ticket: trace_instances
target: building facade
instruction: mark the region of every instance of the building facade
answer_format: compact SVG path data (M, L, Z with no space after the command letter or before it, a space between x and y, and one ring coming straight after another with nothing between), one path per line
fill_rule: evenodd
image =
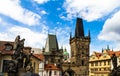
M94 53L90 56L89 65L89 76L109 76L110 73L113 68L113 64L111 59L114 53L117 57L117 64L118 62L117 66L119 66L120 64L120 51L112 51L109 49L104 49L106 50L102 50L102 53L96 52L92 52Z
M39 74L40 76L44 76L44 68L45 70L44 65L44 61L45 63L44 59L44 55L42 54L32 54L34 55L30 58L32 58L32 62L33 72Z
M65 73L67 69L68 71L68 67L70 67L69 69L75 73L71 75L74 76L88 76L89 74L89 69L88 71L89 67L89 51L90 45L89 47L90 43L90 30L87 37L86 35L85 37L84 32L83 23L82 19L78 18L77 17L76 23L75 34L73 38L70 34L70 41L71 55L70 62L68 62L69 65L67 66L65 62L63 65L63 69Z

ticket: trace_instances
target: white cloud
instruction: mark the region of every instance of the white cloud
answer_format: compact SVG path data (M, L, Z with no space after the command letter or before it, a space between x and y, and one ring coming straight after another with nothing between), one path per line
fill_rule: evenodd
M104 25L103 24L103 28L98 36L99 41L100 40L111 41L113 42L112 46L113 44L114 49L118 49L118 47L120 47L120 43L119 45L120 41L120 20L119 22L120 18L119 15L120 17L120 11L118 11L118 12L114 14L111 18L107 19ZM120 49L120 48L119 48L119 49Z
M118 0L107 0L103 1L99 0L83 0L85 1L81 0L66 0L66 1L63 6L65 8L67 15L67 19L71 19L77 16L80 17L81 17L88 21L91 21L99 19L110 14L111 13L113 13L118 10L115 10L120 7L120 1Z
M50 0L33 0L39 4L42 4L48 2Z
M57 11L60 11L61 9L62 8L57 8Z
M14 41L14 40L17 35L20 35L22 40L23 37L24 39L25 37L25 46L29 46L33 47L42 48L44 44L46 38L46 34L37 32L34 32L34 31L24 27L14 26L16 27L12 27L5 32L0 33L0 38L1 36L0 40L5 40Z
M47 12L43 10L42 9L41 14L47 14Z
M64 20L66 20L66 17L65 16L61 16L60 14L60 18Z
M0 27L0 31L3 27L5 29L1 31L0 32L0 41L3 41L1 40L6 41L14 41L15 37L18 35L22 36L21 37L21 40L23 38L27 39L25 41L25 46L29 46L33 48L35 47L36 48L42 48L44 46L47 35L46 30L47 32L48 28L47 26L42 24L42 25L38 27L40 27L42 28L38 31L40 32L35 31L32 29L30 29L26 27L19 26L13 25L9 23L7 23L3 21L0 23L0 25L3 25L1 26ZM35 27L37 26L32 26Z
M2 22L2 18L0 16L0 24Z
M119 15L120 17L120 11L118 12L117 13L113 15L114 16L106 20L105 24L103 25L103 29L102 30L98 36L99 39L101 40L114 41L120 41L120 20L119 22L120 18Z
M29 25L35 25L39 24L39 21L41 17L37 14L24 8L20 5L20 0L0 0L0 14L2 14L7 16L19 22Z
M59 48L61 48L61 46L62 46L68 50L69 52L70 50L69 41L69 37L70 27L66 27L60 28L62 27L56 27L53 29L49 29L49 27L43 24L40 25L41 30L40 28L39 32L33 30L26 27L19 26L10 24L11 23L7 23L2 20L2 24L1 22L0 25L4 25L2 26L0 26L0 28L4 28L4 30L2 31L0 31L0 40L3 41L1 40L6 41L14 41L15 37L18 35L22 36L21 37L21 39L23 38L27 39L25 41L25 46L31 46L33 48L40 48L45 47L46 37L47 39L48 29L51 31L48 33L52 34L55 34L56 33L59 45ZM35 27L37 26L32 26Z

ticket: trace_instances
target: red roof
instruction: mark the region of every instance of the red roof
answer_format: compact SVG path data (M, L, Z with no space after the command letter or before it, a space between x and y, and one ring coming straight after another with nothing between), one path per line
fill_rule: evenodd
M95 52L96 56L99 58L102 54L103 53Z
M44 59L44 55L42 54L33 54L33 56L43 61Z
M12 45L14 44L14 42L8 41L0 41L0 52L1 54L5 54L12 55L13 54L13 50L7 50L6 52L5 48L5 44L9 44Z
M108 55L110 55L112 57L114 53L116 56L120 56L120 51L113 51L107 50ZM99 58L101 55L102 57L102 53L96 52L95 51L95 55Z
M45 70L60 70L58 67L53 64L46 64L45 66Z
M112 56L114 53L116 56L120 56L120 51L107 51L110 56Z
M1 51L0 50L1 54L6 55L12 55L13 53L13 51L11 50L9 51Z
M13 47L14 43L15 42L9 41L0 41L0 53L3 54L12 55L13 53L13 49L9 50L5 50L5 45L8 44L12 45ZM24 49L31 49L31 47L24 47Z

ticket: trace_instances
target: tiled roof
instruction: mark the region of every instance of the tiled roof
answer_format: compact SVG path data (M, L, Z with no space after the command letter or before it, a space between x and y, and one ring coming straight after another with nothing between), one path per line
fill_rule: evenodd
M116 56L120 56L120 51L115 51L107 50L108 55L112 57L114 53ZM96 52L95 53L96 57L100 58L98 57L102 56L102 53Z
M7 41L0 41L0 51L4 50L5 46L5 44L10 43L12 46L14 43L15 42Z
M45 66L45 70L60 70L58 67L53 64L46 64Z
M112 56L114 53L116 56L120 56L120 51L107 51L110 56Z
M111 50L107 51L110 56L111 56L116 53L113 51L109 51Z
M44 55L42 54L33 54L33 56L43 61L44 59Z
M9 44L8 43L11 45L15 44L13 43L15 42L7 41L0 41L0 52L1 54L5 54L12 55L13 54L13 50L6 51L5 48L5 44Z
M99 58L102 54L103 53L95 52L95 55Z
M9 51L0 51L1 54L6 55L12 55L13 53L13 51L11 50Z
M12 55L13 53L13 49L9 50L5 50L5 45L8 44L12 45L13 47L14 43L15 42L9 41L0 41L0 53L3 54L8 54ZM31 49L31 47L24 47L24 49Z

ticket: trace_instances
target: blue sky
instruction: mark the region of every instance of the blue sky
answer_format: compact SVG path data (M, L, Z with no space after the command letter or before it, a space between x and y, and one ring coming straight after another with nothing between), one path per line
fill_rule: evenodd
M63 46L63 47L68 49L68 51L70 50L69 45L69 35L71 31L73 36L74 36L75 25L76 19L78 17L83 19L85 34L86 36L88 33L89 28L91 32L91 45L90 49L91 53L94 51L101 51L102 47L104 49L108 45L109 45L111 49L118 50L120 49L120 20L120 1L118 0L107 0L103 1L99 0L0 0L0 40L14 41L15 37L20 34L21 38L26 38L25 44L26 46L30 46L34 48L41 48L45 46L45 43L47 36L48 33L52 34L56 34L58 39L59 45L59 47Z

